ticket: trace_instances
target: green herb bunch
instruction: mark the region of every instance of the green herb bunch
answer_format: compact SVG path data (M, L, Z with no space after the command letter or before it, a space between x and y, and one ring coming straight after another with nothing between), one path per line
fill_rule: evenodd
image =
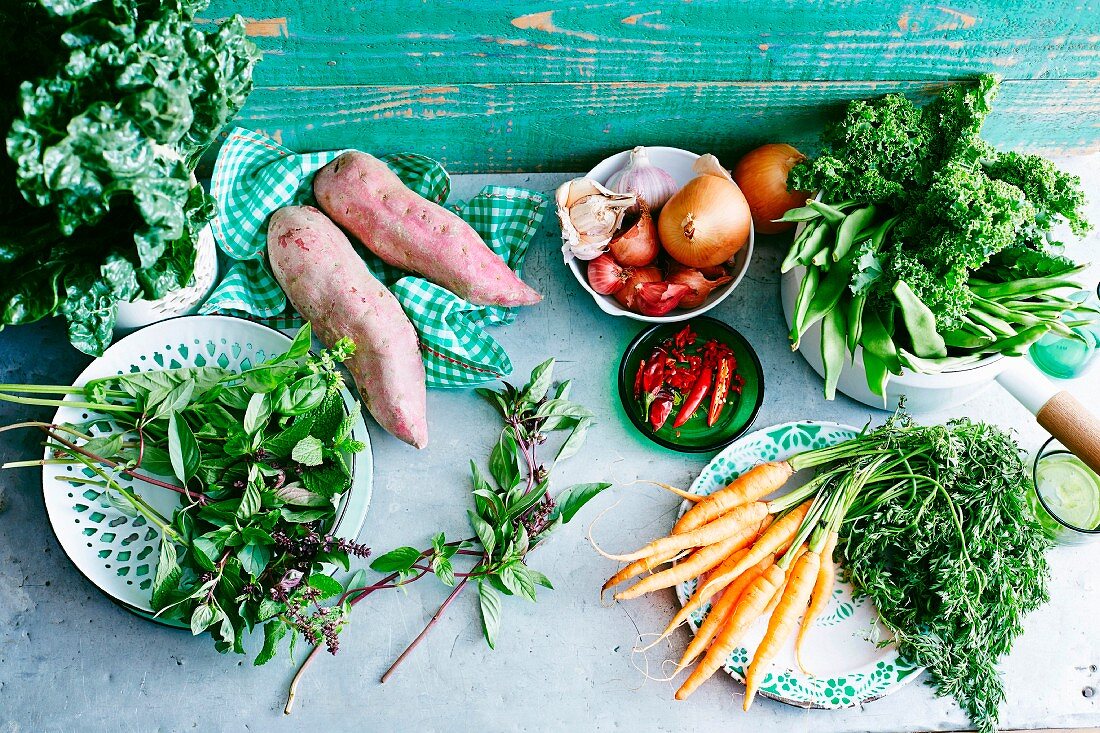
M208 3L196 0L14 0L0 14L7 63L0 79L5 100L0 106L0 132L6 137L8 157L0 165L0 264L20 273L0 286L0 326L28 323L52 314L65 316L73 344L86 353L99 354L110 342L117 302L143 298L156 299L190 283L198 233L213 216L213 202L192 177L197 160L243 104L252 87L252 69L259 55L245 35L243 19L236 16L210 32L195 28L195 14Z
M527 564L528 554L547 540L558 527L570 521L587 502L611 485L607 483L578 483L556 493L551 490L551 472L558 463L578 453L595 418L590 409L569 400L570 381L553 386L553 358L536 367L523 389L505 383L500 390L480 388L476 391L498 411L504 425L487 461L490 475L486 476L476 462L471 462L472 509L467 512L474 536L450 542L442 531L434 536L429 547L421 550L411 546L399 547L375 559L370 569L388 575L372 585L358 586L353 581L336 605L352 607L379 589L401 587L432 574L453 590L420 633L382 676L385 682L441 618L465 587L476 584L484 638L492 648L500 631L504 597L513 596L536 602L536 587L553 588L550 579ZM537 453L553 432L565 433L549 466L541 461ZM298 683L320 648L319 644L304 662L291 685L286 711L291 712ZM455 569L457 559L469 560L468 569Z
M1051 544L1028 504L1031 483L1018 446L1011 436L993 425L961 419L939 426L920 426L901 414L852 443L856 455L826 469L848 476L863 474L866 484L847 508L837 556L857 593L872 600L901 655L928 669L929 683L939 695L953 697L982 733L993 732L1005 694L997 664L1022 632L1022 618L1048 600L1048 567L1045 555Z
M95 380L80 388L0 384L0 399L33 404L62 404L96 413L83 425L20 423L9 427L38 427L44 430L55 457L47 460L84 466L86 478L72 478L100 492L100 501L130 516L139 515L161 531L160 555L152 588L152 605L159 617L189 624L193 634L210 633L219 651L244 653L244 637L258 625L265 624L265 643L256 660L258 665L273 657L279 642L291 628L311 642L334 645L344 609L326 607L321 602L344 592L341 584L325 573L326 563L349 567L349 554L367 557L367 547L331 535L339 502L351 486L352 460L365 446L350 435L359 410L347 410L340 392L344 379L336 367L355 350L347 339L316 356L309 354L311 330L308 324L299 331L287 352L239 373L212 366L147 371ZM142 483L179 493L180 505L169 518L161 515L131 487ZM84 401L66 401L17 396L9 393L79 394ZM95 431L103 422L111 423L112 432Z

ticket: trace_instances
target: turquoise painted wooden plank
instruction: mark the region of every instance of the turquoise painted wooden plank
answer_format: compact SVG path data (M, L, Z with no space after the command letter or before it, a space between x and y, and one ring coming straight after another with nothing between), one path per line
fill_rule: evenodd
M701 153L712 151L728 162L744 150L765 142L787 141L807 149L813 145L824 121L837 115L849 99L870 97L898 90L920 97L934 91L937 85L912 82L792 82L784 83L642 83L466 85L389 87L259 88L253 93L238 122L263 131L298 151L356 147L378 153L410 149L440 159L454 172L553 171L585 170L606 155L638 144L679 146ZM986 138L997 144L1051 154L1100 150L1100 81L1005 81L987 124Z
M618 0L593 3L547 0L536 5L495 0L455 0L450 2L391 0L215 0L204 15L212 20L238 12L253 19L249 30L266 55L257 72L258 83L269 86L502 83L517 82L946 79L995 70L1010 78L1100 78L1100 4L1095 0L978 1L914 2L907 0L797 2L793 0L700 0L688 3Z

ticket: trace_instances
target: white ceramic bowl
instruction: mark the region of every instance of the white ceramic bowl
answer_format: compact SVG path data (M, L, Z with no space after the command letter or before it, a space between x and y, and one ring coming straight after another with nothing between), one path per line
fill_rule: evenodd
M754 247L754 230L750 222L749 242L734 257L729 271L733 279L725 285L714 290L703 304L693 309L676 309L667 315L655 317L642 315L623 308L613 297L596 293L588 283L586 275L586 262L573 258L567 265L580 284L592 297L601 310L613 316L622 316L635 320L653 323L663 323L683 321L704 313L715 307L735 289L747 271ZM681 187L697 176L691 168L699 155L682 149L660 146L651 147L646 146L652 164L667 171ZM627 165L631 151L624 151L604 159L585 176L605 185L612 176Z
M890 375L885 392L885 400L872 392L867 384L861 346L857 346L854 356L844 361L837 385L838 391L862 403L876 408L894 410L904 396L906 410L913 413L926 412L956 407L979 395L987 388L993 385L998 375L1012 364L1012 359L998 355L992 355L961 369L934 374L926 374L904 369L902 375ZM781 298L786 324L790 327L799 289L807 268L796 266L780 277ZM807 329L800 342L799 351L814 371L824 378L824 364L821 352L821 326L820 321ZM802 230L803 224L799 224L795 236Z

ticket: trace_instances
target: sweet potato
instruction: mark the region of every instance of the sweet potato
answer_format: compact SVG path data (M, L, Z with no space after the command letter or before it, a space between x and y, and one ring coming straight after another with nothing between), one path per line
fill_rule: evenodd
M341 337L349 337L356 343L356 352L347 363L366 406L380 425L392 435L420 449L427 443L425 370L414 328L394 295L374 278L343 232L316 208L307 206L279 208L270 218L267 237L268 254L274 274L298 312L310 322L321 341L330 346Z
M367 153L345 152L316 173L313 184L314 194L321 208L337 223L384 261L401 269L413 272L476 304L509 306L528 305L540 302L541 296L517 277L501 257L492 252L472 227L455 214L411 191L385 163Z

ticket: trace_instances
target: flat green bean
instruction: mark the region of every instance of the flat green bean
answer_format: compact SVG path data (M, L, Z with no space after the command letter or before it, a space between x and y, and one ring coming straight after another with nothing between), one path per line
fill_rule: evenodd
M922 358L901 348L899 355L901 362L907 367L917 372L927 374L935 374L956 369L974 364L984 358L982 354L974 354L962 356L950 357Z
M1030 346L1050 330L1048 324L1040 324L1023 330L1012 337L1002 339L990 345L987 350L1014 356L1021 356L1025 354Z
M863 312L867 301L868 293L865 292L849 298L847 310L847 347L853 358L862 334L863 322Z
M946 346L942 337L938 332L935 316L904 281L899 279L892 290L901 309L902 319L909 334L914 353L919 357L926 358L947 357Z
M979 349L995 341L995 337L975 334L967 330L961 328L942 334L944 341L947 346L952 348L964 350L972 350Z
M890 372L900 375L900 364L896 346L882 319L875 308L865 308L863 315L863 324L860 341L866 353L869 352L882 361Z
M841 209L819 201L813 200L807 202L807 205L813 208L819 212L825 220L834 225L839 224L846 216Z
M885 392L890 376L890 372L884 361L874 354L865 349L863 353L863 360L868 388L874 394L883 398L883 409L887 406Z
M1008 282L986 285L971 285L971 290L977 295L985 298L996 299L1024 294L1034 295L1060 289L1070 289L1081 290L1081 284L1075 281L1045 277L1038 278L1026 278Z
M833 249L832 255L833 261L838 261L848 253L854 242L856 235L866 229L874 217L877 210L873 204L858 209L847 215L841 223L837 231L836 243Z
M805 318L795 336L793 348L797 349L806 330L824 317L826 313L836 308L849 283L851 276L851 258L846 258L832 267L822 279L815 292L808 309Z
M974 322L982 324L988 328L1000 337L1010 337L1016 335L1016 329L1009 323L978 308L973 308L969 311L968 315Z
M781 266L781 273L785 273L801 262L806 251L807 244L819 229L825 228L825 223L821 220L817 220L806 224L795 238L789 251Z
M799 334L803 332L802 325L804 321L812 299L820 281L821 271L814 267L809 267L802 279L793 314L790 337L791 343L798 343Z
M845 323L845 315L842 309L835 307L826 313L822 321L821 354L824 367L825 391L825 400L835 400L836 389L840 374L843 368L846 349L846 340L844 331Z

